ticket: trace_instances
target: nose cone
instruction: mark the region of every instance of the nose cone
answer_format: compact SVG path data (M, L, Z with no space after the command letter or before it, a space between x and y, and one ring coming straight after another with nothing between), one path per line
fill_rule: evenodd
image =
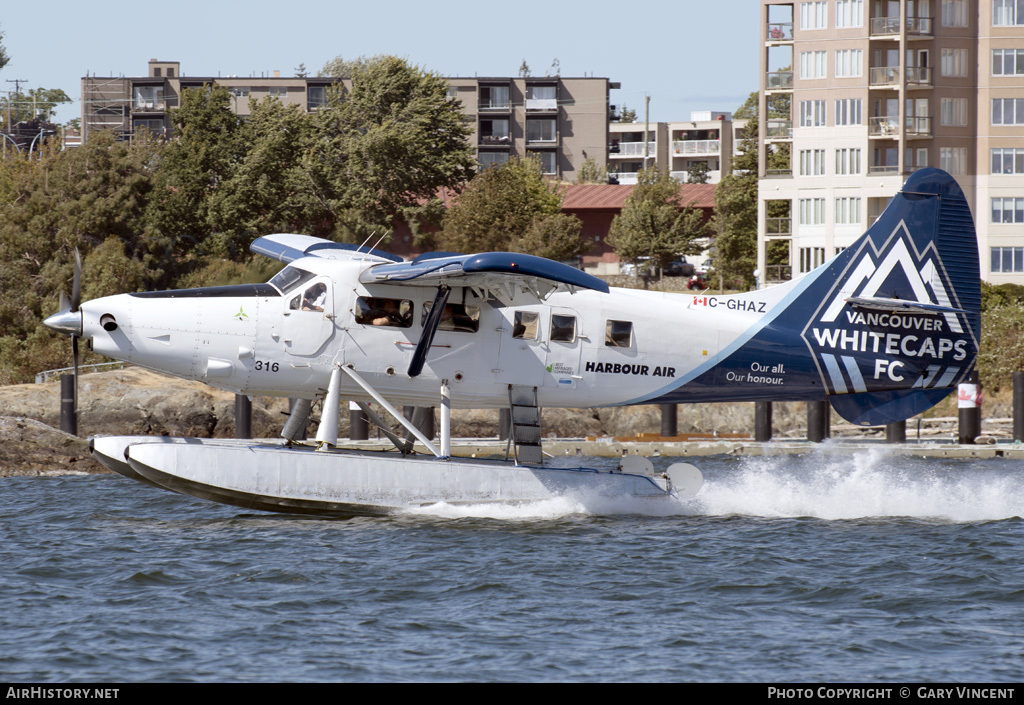
M82 336L82 315L81 310L76 311L67 310L53 314L44 321L44 325L52 329L65 334L76 336Z

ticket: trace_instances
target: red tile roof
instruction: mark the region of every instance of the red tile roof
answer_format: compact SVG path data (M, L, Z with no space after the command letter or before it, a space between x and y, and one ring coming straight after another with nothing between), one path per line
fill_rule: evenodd
M563 186L563 210L571 211L580 210L616 210L621 209L634 188L633 185L579 184L568 184ZM714 198L715 184L683 184L680 188L682 205L709 209L714 207Z

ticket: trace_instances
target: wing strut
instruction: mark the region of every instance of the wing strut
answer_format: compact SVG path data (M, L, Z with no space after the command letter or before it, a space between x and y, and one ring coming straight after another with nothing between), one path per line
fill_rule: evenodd
M416 377L421 373L433 339L442 317L445 305L451 290L447 285L440 285L423 328L423 331L412 358L408 371L409 377Z

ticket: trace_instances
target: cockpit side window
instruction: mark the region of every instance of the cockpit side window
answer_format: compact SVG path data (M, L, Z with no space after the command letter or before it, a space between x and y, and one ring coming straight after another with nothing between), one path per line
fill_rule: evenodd
M283 269L271 279L269 283L274 286L284 294L286 294L297 288L311 279L316 275L305 270L289 265Z
M632 346L632 336L633 324L629 321L620 321L608 319L606 326L605 346L628 348Z
M407 328L411 327L414 319L414 309L412 301L375 297L357 297L354 314L356 323L364 325L398 327Z
M576 316L553 314L551 317L550 341L555 342L574 342L576 337Z

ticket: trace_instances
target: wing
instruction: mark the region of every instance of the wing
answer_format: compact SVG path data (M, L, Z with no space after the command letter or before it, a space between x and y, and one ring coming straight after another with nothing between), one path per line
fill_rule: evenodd
M425 287L449 286L468 287L476 291L481 298L497 299L509 305L520 295L543 300L553 292L586 289L609 293L608 283L568 265L528 254L503 252L489 252L469 255L424 255L410 262L377 265L364 270L359 279L363 284L386 283Z
M344 259L348 260L359 259L371 262L403 262L401 257L376 249L331 241L307 235L282 233L260 237L249 246L253 253L263 255L287 263L309 256L314 256L330 259Z

